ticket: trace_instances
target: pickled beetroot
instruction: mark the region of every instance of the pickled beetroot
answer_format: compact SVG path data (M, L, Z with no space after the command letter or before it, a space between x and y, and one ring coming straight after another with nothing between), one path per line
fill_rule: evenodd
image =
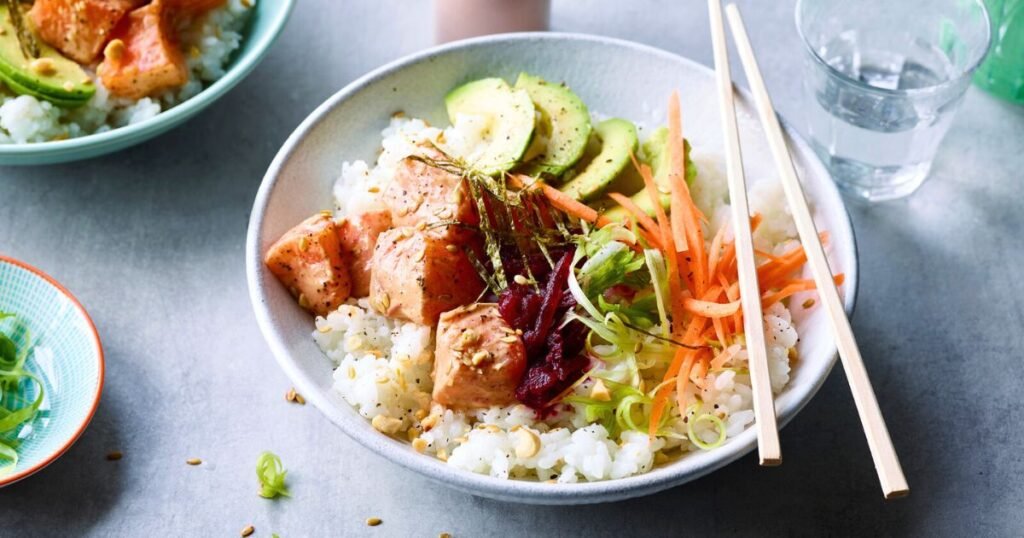
M567 279L572 267L572 252L566 252L547 277L544 287L539 292L528 286L513 284L503 291L498 298L499 311L504 320L512 327L523 331L523 340L527 351L528 367L516 390L516 399L543 413L548 404L580 376L589 363L589 359L579 354L585 342L586 332L585 326L575 321L558 328L558 324L566 312L575 306L575 302L567 289Z

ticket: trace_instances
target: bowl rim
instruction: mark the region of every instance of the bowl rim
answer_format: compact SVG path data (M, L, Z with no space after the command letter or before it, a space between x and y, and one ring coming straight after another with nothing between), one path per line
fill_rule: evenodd
M0 144L0 157L26 157L57 153L82 151L92 147L114 146L136 137L145 137L164 126L176 126L208 106L232 89L251 73L266 55L289 19L297 0L260 0L255 5L257 10L265 2L282 4L276 17L271 20L268 30L259 36L251 45L248 54L236 56L231 63L229 69L219 78L188 99L143 121L99 133L55 141L26 143ZM249 39L254 36L245 36Z
M336 412L337 402L317 389L319 383L301 370L275 324L267 304L268 297L261 284L265 271L261 257L262 227L265 213L283 167L310 131L328 116L337 106L378 80L433 57L479 46L512 41L588 42L626 48L683 64L713 76L713 69L693 60L659 48L627 40L587 34L552 32L526 32L494 35L461 40L423 50L394 60L352 81L315 108L285 141L266 172L254 201L246 240L246 271L250 296L258 324L277 362L299 391L344 433L372 452L434 481L465 492L501 500L539 504L579 504L611 501L650 494L700 478L746 455L756 447L755 428L749 428L716 450L695 454L666 466L620 479L552 485L531 481L502 479L452 468L440 461L409 450L408 445L367 428L361 416ZM833 244L833 248L842 249L851 266L846 269L848 286L844 304L848 314L852 312L857 293L859 261L850 216L834 183L823 181L824 188L817 201L827 198L828 205L840 208L846 219L835 216L851 240L848 245ZM780 429L794 418L821 388L835 364L837 355L834 343L820 377L804 384L787 407L777 410ZM804 172L824 179L831 176L803 138L780 118L792 148L808 160L811 169ZM751 101L749 91L736 87L741 100ZM692 462L686 467L673 467L682 460Z
M78 440L91 422L99 406L105 381L105 357L101 340L93 321L84 307L74 295L55 279L36 267L11 257L0 254L0 263L7 263L28 271L44 281L54 288L69 301L86 323L94 345L97 362L98 381L92 399L89 411L84 416L72 435L57 449L49 455L30 467L6 476L0 477L0 487L10 485L32 475L46 467L55 461L68 451Z

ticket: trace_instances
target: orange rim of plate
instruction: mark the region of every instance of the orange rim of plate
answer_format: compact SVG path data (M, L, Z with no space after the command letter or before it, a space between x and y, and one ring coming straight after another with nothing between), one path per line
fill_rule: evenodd
M102 344L97 330L93 321L83 306L73 294L53 278L41 270L29 264L4 255L0 254L0 262L6 262L30 272L46 281L64 295L81 314L92 334L98 361L98 382L91 407L73 434L63 445L41 461L28 468L0 478L0 487L7 486L23 479L43 469L55 461L68 451L82 435L94 416L99 406L105 379L105 359Z

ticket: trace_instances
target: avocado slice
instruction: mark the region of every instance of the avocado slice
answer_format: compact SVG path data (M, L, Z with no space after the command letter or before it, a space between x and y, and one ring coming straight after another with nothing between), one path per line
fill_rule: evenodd
M670 206L670 195L669 172L671 167L668 146L668 131L667 127L660 127L642 144L643 162L651 167L653 179L659 190L659 199L663 208L668 210ZM642 189L630 197L634 204L649 215L653 216L655 212L651 199L646 190ZM690 158L690 143L684 139L684 148L686 167L686 183L691 187L697 174L697 170ZM603 215L614 221L621 221L630 215L622 206L616 206Z
M530 144L534 130L535 108L526 90L511 88L507 82L499 78L486 78L464 84L451 91L444 99L450 122L455 125L462 114L483 117L487 124L482 146L470 155L462 155L476 171L488 175L495 175L505 172L519 163Z
M595 131L601 142L601 151L581 172L560 187L561 191L579 200L588 201L599 195L630 163L630 155L638 150L638 140L636 128L631 122L613 117L598 124Z
M542 173L559 176L579 161L583 154L592 129L589 111L580 98L563 84L552 84L539 77L524 72L519 75L514 87L527 91L539 114L531 150L536 146L538 152L524 167L523 172L532 176ZM534 152L528 150L528 155Z
M71 108L83 105L95 94L95 86L85 70L77 63L63 56L56 50L39 39L38 43L40 55L38 59L25 57L18 42L17 31L12 22L7 5L0 5L0 81L6 84L14 93L31 95L61 107Z

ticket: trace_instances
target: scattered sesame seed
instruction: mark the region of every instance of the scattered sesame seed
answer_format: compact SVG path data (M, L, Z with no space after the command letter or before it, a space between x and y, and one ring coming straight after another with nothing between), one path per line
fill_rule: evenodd
M203 462L201 459L197 458L191 458L185 461L188 465L195 466L201 465Z
M111 451L106 455L106 459L109 461L117 461L123 458L123 453L120 451Z
M513 279L515 283L520 285L524 285L528 284L529 280L524 276L520 274L516 274Z
M375 517L371 517L366 520L366 524L369 526L376 526L380 525L383 521L379 518Z
M242 529L240 533L241 537L247 537L251 535L255 532L255 529L253 525L248 525Z

